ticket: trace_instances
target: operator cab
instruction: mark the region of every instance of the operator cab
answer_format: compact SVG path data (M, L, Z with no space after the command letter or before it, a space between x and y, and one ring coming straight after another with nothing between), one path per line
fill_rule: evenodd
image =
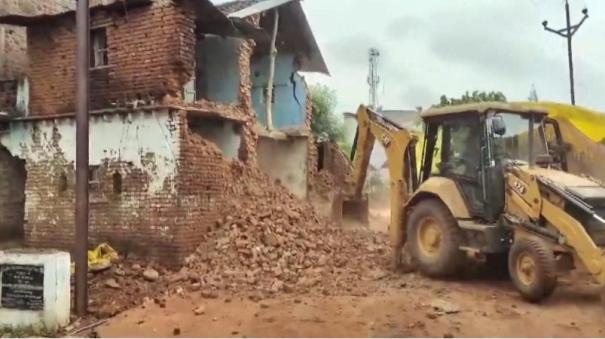
M446 177L454 181L459 188L471 216L490 222L496 222L504 208L504 169L508 164L531 165L538 163L545 166L554 165L555 161L549 154L544 125L546 113L538 110L527 110L517 105L500 103L483 103L431 109L422 113L425 126L425 139L419 175L420 184L434 176Z

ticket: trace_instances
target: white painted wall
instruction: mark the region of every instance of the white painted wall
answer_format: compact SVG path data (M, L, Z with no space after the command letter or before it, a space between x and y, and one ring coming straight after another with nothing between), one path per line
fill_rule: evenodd
M201 135L205 139L215 143L222 152L224 157L228 159L238 159L239 151L242 139L238 127L235 122L225 120L221 120L218 122L215 120L210 120L198 119L199 123L198 124L189 126L192 131Z
M290 138L286 140L280 140L264 137L259 137L257 145L257 152L258 162L261 169L275 179L279 179L283 185L287 188L294 194L301 198L307 198L307 170L308 148L308 141L305 137L299 138Z
M166 179L173 178L176 172L179 149L177 126L173 124L167 110L150 113L135 113L124 115L113 115L93 116L90 120L90 165L101 165L104 159L127 162L132 162L135 167L141 169L150 176L149 191L156 192L161 190ZM75 164L76 146L76 124L74 118L64 119L29 121L12 121L9 131L0 134L0 144L7 148L11 154L29 162L38 162L50 160L57 152L53 135L55 127L59 137L57 144L66 161ZM144 165L142 161L147 154L153 154L153 164ZM40 140L37 146L34 137L36 132Z
M26 311L4 308L0 307L0 327L10 327L14 328L34 326L35 327L45 327L51 330L55 330L59 327L65 326L69 323L70 317L70 253L51 250L8 250L6 251L0 251L0 265L6 264L21 265L38 265L44 267L43 293L44 297L44 309L41 311ZM0 279L0 289L2 287Z

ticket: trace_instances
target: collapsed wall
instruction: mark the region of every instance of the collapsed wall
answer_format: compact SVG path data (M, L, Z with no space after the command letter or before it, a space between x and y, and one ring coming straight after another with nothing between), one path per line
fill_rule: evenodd
M202 154L220 163L224 171L220 175L225 185L222 203L214 206L216 219L191 218L199 222L210 222L210 228L198 229L196 249L186 257L181 268L160 266L148 261L127 260L116 264L109 270L92 278L91 307L98 317L108 317L149 300L164 306L169 294L200 293L203 298L216 298L222 291L258 300L280 293L302 293L316 295L369 294L367 281L380 279L385 276L386 255L388 250L385 236L364 230L346 231L320 217L309 202L298 197L258 168L235 159L224 159L216 145L196 135L190 135L190 142ZM191 190L191 198L203 192L196 188ZM149 271L159 272L154 278L149 279Z

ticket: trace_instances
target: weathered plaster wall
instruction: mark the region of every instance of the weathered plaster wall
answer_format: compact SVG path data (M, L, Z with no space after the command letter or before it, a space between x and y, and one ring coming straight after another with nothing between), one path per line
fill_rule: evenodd
M196 60L197 98L204 99L226 103L237 103L239 100L238 93L240 82L240 74L238 49L243 40L235 38L224 38L212 35L207 35L196 42Z
M149 112L138 111L122 115L96 115L91 118L90 155L90 247L106 240L124 254L133 253L168 263L178 262L193 251L217 219L224 198L227 170L220 150L189 128L187 115L184 111L165 108ZM73 119L64 119L13 122L10 131L0 136L0 143L15 156L25 160L27 179L25 183L25 242L32 246L71 249L74 241L75 168L75 124Z
M193 132L198 134L205 139L216 144L223 154L226 159L239 159L239 153L242 142L241 131L241 125L225 119L189 118L189 129Z
M180 246L175 234L178 228L178 218L183 212L176 201L176 178L180 147L178 114L167 110L152 112L138 112L127 115L115 115L95 116L91 118L90 153L90 245L107 240L125 253L133 252L168 261L177 259L177 250ZM11 154L25 160L27 173L25 188L25 242L31 246L71 249L74 239L75 169L75 123L73 119L58 119L37 121L16 121L11 123L10 131L0 136L0 143L9 150Z
M272 177L278 180L293 193L302 198L307 198L307 187L308 179L307 175L308 153L308 141L306 137L293 137L286 140L277 140L261 136L258 140L257 150L259 166L264 171Z
M178 152L178 144L174 140L177 132L169 112L142 112L125 115L115 115L95 116L91 117L90 128L90 148L89 161L90 165L101 165L109 160L132 163L134 167L139 168L152 179L148 185L148 192L156 192L162 190L167 182L174 177L176 170L176 156ZM31 163L37 163L51 160L55 153L60 152L64 162L68 164L75 164L76 133L76 125L74 119L62 119L58 120L44 120L35 122L23 121L15 121L11 123L10 133L0 136L0 143L4 146L14 155Z
M275 87L273 111L273 123L274 127L279 129L288 128L301 128L305 126L307 92L304 80L298 73L294 65L294 56L290 54L277 54L274 83ZM265 89L268 83L269 63L269 57L252 59L252 80L253 82L252 93L254 108L257 113L258 121L262 126L266 126L266 116Z

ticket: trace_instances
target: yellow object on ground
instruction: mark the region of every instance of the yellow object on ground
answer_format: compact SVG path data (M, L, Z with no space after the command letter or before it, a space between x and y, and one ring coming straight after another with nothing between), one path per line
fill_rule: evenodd
M91 272L96 272L104 270L110 267L113 261L117 260L119 258L118 254L110 245L106 243L102 243L94 249L87 252L88 262L88 270ZM73 262L71 268L72 274L75 270L75 266Z

